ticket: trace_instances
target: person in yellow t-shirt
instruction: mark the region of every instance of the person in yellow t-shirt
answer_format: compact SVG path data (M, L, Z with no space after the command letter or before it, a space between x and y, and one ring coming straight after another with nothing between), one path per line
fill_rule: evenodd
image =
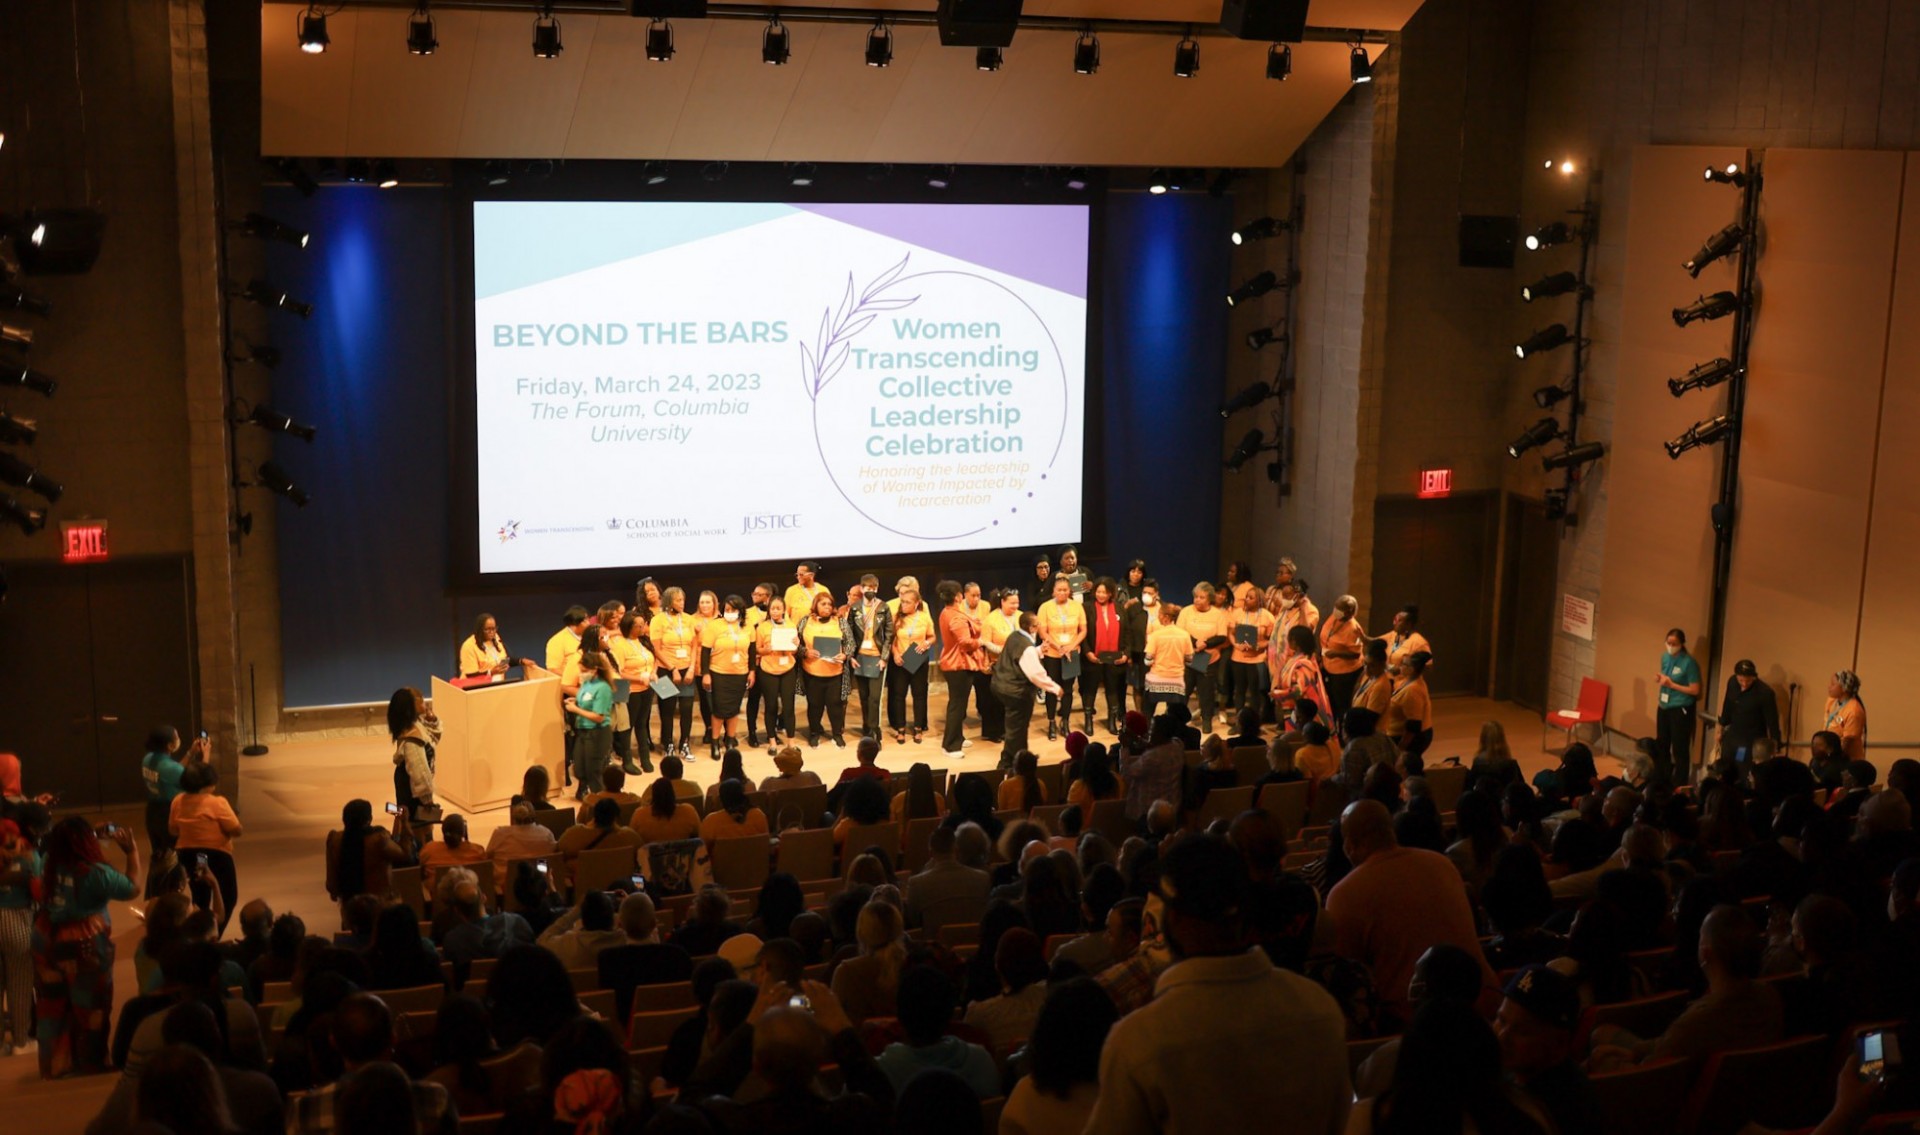
M726 597L719 617L708 622L703 636L702 659L702 687L708 694L713 719L718 728L710 740L711 755L718 760L721 747L731 751L739 748L736 732L748 688L756 681L753 665L754 633L743 624L747 602L736 593Z
M902 576L896 583L894 597L886 601L889 618L897 616L900 606L902 596L909 591L919 592L920 587L916 576Z
M1353 694L1351 709L1364 709L1374 714L1377 719L1384 719L1394 686L1388 663L1388 647L1385 639L1368 639L1363 646L1364 666Z
M698 595L692 618L701 648L710 648L712 626L720 617L720 600L717 594L710 590L702 590ZM698 707L703 729L703 743L707 743L712 751L716 745L710 691L708 684L700 683L698 690Z
M759 692L764 709L769 754L776 754L783 743L792 743L796 726L795 697L799 675L796 669L797 635L794 625L788 618L784 599L774 597L769 600L767 615L754 626L757 678L753 689ZM776 634L781 641L776 645Z
M993 609L993 605L983 598L981 587L978 582L969 581L964 584L961 608L975 624L980 624Z
M563 617L563 628L547 640L544 657L544 668L557 675L564 672L569 657L577 657L580 651L580 640L588 621L589 614L583 606L575 605L568 608Z
M1320 620L1320 612L1308 597L1309 583L1303 578L1296 577L1278 589L1277 597L1269 600L1270 608L1276 616L1275 638L1283 643L1294 626L1303 626L1310 630L1317 630Z
M1824 729L1840 737L1842 753L1848 761L1864 760L1867 731L1866 711L1859 697L1859 678L1853 671L1843 669L1835 673L1830 680L1827 698L1824 707Z
M622 767L623 772L633 775L633 754L637 752L640 772L652 773L651 715L654 697L650 686L656 676L656 661L651 651L637 636L643 629L641 617L630 610L622 616L619 625L619 635L612 643L613 658L620 677L628 682L627 708L632 731Z
M1181 612L1178 618L1178 626L1194 640L1195 652L1208 655L1208 668L1203 672L1189 672L1189 690L1198 695L1200 715L1194 724L1204 734L1215 725L1220 678L1224 669L1223 658L1230 634L1229 614L1215 603L1219 594L1210 582L1202 582L1193 589L1193 604Z
M986 659L986 668L990 675L993 666L1004 649L1008 636L1017 629L1020 612L1020 594L1015 588L993 590L987 597L986 604L989 609L980 621L980 644ZM1005 706L989 691L981 700L981 739L984 744L1003 744L1005 728Z
M1044 668L1049 678L1061 686L1062 692L1058 697L1049 693L1046 697L1049 741L1056 739L1060 732L1070 730L1074 691L1078 683L1078 673L1071 678L1063 677L1063 671L1070 659L1077 666L1082 660L1081 651L1087 632L1085 604L1073 596L1073 585L1065 575L1056 575L1052 582L1051 599L1038 605L1034 630Z
M1222 606L1230 604L1236 610L1244 607L1245 597L1248 593L1260 590L1250 580L1247 564L1242 561L1232 561L1226 567L1225 582L1216 598Z
M1179 625L1180 609L1174 604L1160 603L1155 605L1156 626L1148 632L1145 650L1146 713L1151 719L1162 707L1185 703L1189 686L1188 662L1195 653L1193 637Z
M812 561L804 561L797 565L795 574L797 582L786 589L783 598L790 617L797 622L812 612L815 597L821 594L831 595L830 588L816 580L820 565Z
M1330 613L1320 624L1317 637L1322 660L1323 677L1334 723L1341 721L1353 702L1353 697L1364 667L1363 646L1366 640L1365 630L1357 620L1357 601L1352 595L1343 595L1335 600Z
M891 618L891 665L887 668L888 716L896 743L906 743L909 724L913 743L919 744L929 722L927 703L930 671L933 667L935 633L933 621L916 588L907 588L896 597L897 604ZM910 669L906 658L911 649L920 660ZM910 723L907 715L908 695L912 694L913 714Z
M1402 680L1402 670L1406 658L1417 651L1432 654L1430 644L1418 630L1419 611L1417 606L1409 605L1401 608L1394 616L1391 631L1384 637L1387 643L1389 668L1397 681Z
M496 619L491 613L483 613L476 618L474 633L460 646L458 669L458 677L468 677L503 674L515 662L499 633ZM527 660L521 658L520 663L525 664Z
M633 763L631 744L632 723L629 697L622 696L616 683L612 711L612 755L618 757L625 772L634 773L640 771ZM625 603L617 599L607 601L600 606L595 615L602 650L608 655L618 677L621 660L619 627L626 614Z
M1430 696L1424 674L1431 657L1425 651L1416 651L1406 656L1401 663L1402 680L1395 688L1390 698L1382 730L1404 752L1422 754L1432 742L1432 717Z
M685 593L680 587L669 587L662 594L663 609L653 617L648 634L661 676L673 682L678 691L674 696L659 698L662 753L690 759L691 722L698 688L700 639L692 617L685 612ZM674 744L676 718L679 724L680 745L676 751Z
M803 684L808 705L810 747L819 747L823 712L829 718L833 739L838 747L845 748L844 734L847 694L850 684L845 661L853 645L854 636L848 617L836 612L832 596L823 591L814 595L808 615L799 625L802 654ZM831 641L831 656L822 649L824 640Z
M1267 653L1275 628L1275 618L1263 606L1264 593L1249 584L1237 592L1238 605L1230 617L1231 653L1226 673L1228 702L1236 711L1250 709L1261 712L1268 687ZM1249 633L1253 638L1252 643L1244 640Z

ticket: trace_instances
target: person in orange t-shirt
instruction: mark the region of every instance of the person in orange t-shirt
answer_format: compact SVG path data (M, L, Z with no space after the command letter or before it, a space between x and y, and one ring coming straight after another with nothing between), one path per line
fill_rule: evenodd
M1357 621L1357 601L1352 595L1342 595L1335 600L1330 613L1321 623L1317 635L1322 661L1323 679L1334 722L1342 720L1353 702L1354 691L1360 680L1364 666L1363 649L1366 638L1365 630Z
M917 745L928 726L927 702L931 654L935 645L934 623L917 589L909 588L898 596L898 606L891 616L891 665L887 667L888 716L896 743L906 743L909 724L907 711L908 695L912 694L913 712L910 725L912 740ZM909 649L921 660L917 666L908 666Z
M1061 686L1062 692L1058 697L1048 693L1045 702L1048 715L1048 740L1054 740L1060 731L1071 727L1073 692L1079 677L1063 678L1063 668L1071 661L1077 665L1081 659L1081 647L1087 635L1085 604L1073 598L1072 583L1062 575L1053 580L1052 599L1038 605L1034 629L1043 667L1049 678Z
M758 669L756 686L764 706L769 754L776 754L782 745L793 740L796 723L795 698L799 674L795 664L798 651L798 631L788 614L784 599L776 596L768 600L767 615L754 626L755 653ZM778 645L789 648L776 650L776 634L779 639Z
M1269 679L1267 656L1276 625L1274 615L1265 609L1263 592L1249 584L1237 593L1238 606L1230 616L1231 653L1227 669L1227 702L1236 710L1262 710Z
M1188 671L1187 681L1189 695L1197 693L1200 715L1194 724L1203 734L1212 728L1216 720L1218 692L1225 665L1223 660L1229 640L1230 629L1228 612L1216 605L1217 593L1211 583L1202 582L1193 589L1193 603L1179 614L1177 624L1192 639L1196 655L1204 653L1208 659L1208 668L1203 672Z
M963 728L970 694L979 707L984 725L987 701L992 700L987 685L991 657L983 647L981 622L967 608L964 588L954 580L942 580L935 586L935 603L940 609L939 624L941 651L938 663L947 687L947 706L942 745L943 753L950 759L960 759L964 745Z

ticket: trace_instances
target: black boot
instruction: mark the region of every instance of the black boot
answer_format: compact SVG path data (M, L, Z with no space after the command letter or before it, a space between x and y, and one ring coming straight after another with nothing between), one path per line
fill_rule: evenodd
M651 758L651 746L649 745L642 749L640 756L640 768L644 774L654 774L655 768Z
M1056 719L1049 715L1047 727L1047 738L1050 742L1056 740L1057 734Z
M1094 712L1090 705L1084 709L1083 728L1084 733L1090 738L1094 735Z

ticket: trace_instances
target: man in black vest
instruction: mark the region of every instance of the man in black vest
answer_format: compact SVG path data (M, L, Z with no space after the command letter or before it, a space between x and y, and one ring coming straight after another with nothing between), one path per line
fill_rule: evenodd
M990 689L1005 709L1005 728L1003 745L998 768L1011 769L1017 754L1027 748L1028 731L1034 704L1036 688L1058 696L1062 692L1060 686L1048 676L1033 648L1035 644L1033 636L1034 616L1031 612L1020 612L1017 629L1010 633L992 669Z

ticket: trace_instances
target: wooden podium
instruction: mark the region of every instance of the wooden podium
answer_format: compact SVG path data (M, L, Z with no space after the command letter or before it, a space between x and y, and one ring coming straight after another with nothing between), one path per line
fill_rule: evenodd
M432 703L442 725L442 738L436 750L435 794L458 811L471 813L504 807L521 788L525 770L536 763L546 766L555 786L560 784L565 747L560 676L537 666L528 666L523 681L462 688L435 676L431 680Z

